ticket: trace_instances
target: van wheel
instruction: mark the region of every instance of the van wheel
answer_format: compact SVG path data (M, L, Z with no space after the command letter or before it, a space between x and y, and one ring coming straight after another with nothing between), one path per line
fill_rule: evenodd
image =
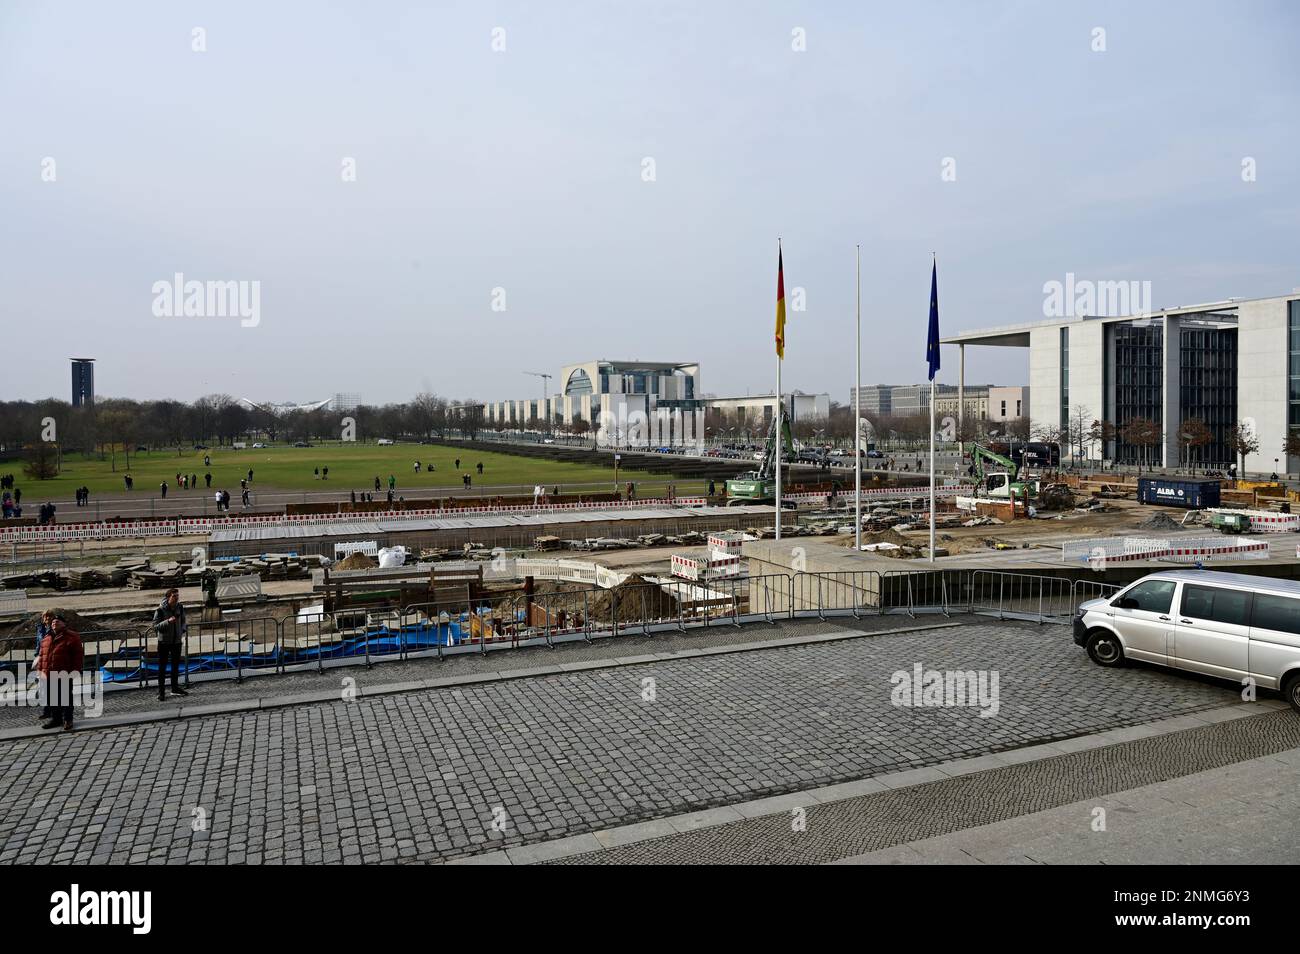
M1288 703L1298 712L1300 712L1300 672L1290 674L1283 685L1282 694Z
M1099 630L1089 640L1087 644L1087 651L1090 657L1096 664L1106 667L1116 667L1122 665L1125 659L1122 645L1117 636L1107 630Z

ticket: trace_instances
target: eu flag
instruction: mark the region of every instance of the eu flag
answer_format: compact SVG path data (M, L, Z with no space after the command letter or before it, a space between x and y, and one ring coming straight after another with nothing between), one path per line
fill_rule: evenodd
M932 266L932 280L930 298L929 323L926 355L929 370L928 377L932 382L940 366L940 346L937 295L937 260Z

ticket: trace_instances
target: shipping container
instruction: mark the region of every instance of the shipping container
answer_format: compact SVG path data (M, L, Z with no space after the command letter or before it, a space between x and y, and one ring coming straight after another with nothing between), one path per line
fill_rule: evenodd
M1220 480L1212 478L1201 478L1145 477L1138 480L1138 501L1144 504L1157 504L1195 509L1218 507L1220 503Z

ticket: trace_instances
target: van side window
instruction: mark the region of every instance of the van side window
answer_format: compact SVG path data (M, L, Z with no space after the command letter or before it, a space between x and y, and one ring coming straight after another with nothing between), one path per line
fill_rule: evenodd
M1123 594L1121 598L1113 602L1112 605L1164 614L1169 612L1177 582L1160 580L1150 580L1138 584ZM1135 600L1137 605L1132 605Z
M1249 625L1251 601L1251 592L1188 584L1184 586L1180 614L1197 619L1235 625Z
M1256 594L1253 608L1251 625L1255 627L1300 635L1300 600L1274 595Z

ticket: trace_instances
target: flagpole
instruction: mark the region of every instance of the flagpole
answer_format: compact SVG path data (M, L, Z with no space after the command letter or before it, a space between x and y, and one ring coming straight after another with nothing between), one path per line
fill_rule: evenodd
M781 384L781 373L782 357L778 352L776 363L776 404L774 411L776 416L775 425L775 454L776 472L775 495L776 510L775 517L775 539L779 541L781 537L781 505L783 440ZM780 263L780 238L778 238L778 255ZM779 265L779 275L781 270Z
M935 430L934 426L935 410L935 382L933 376L930 381L930 446L929 463L930 467L929 504L930 517L929 522L929 560L932 564L935 560L935 499L936 495L935 484Z
M861 389L861 327L860 304L860 244L855 249L855 299L856 321L855 380L853 416L855 460L855 547L860 552L862 547L861 480L862 455L860 419Z

